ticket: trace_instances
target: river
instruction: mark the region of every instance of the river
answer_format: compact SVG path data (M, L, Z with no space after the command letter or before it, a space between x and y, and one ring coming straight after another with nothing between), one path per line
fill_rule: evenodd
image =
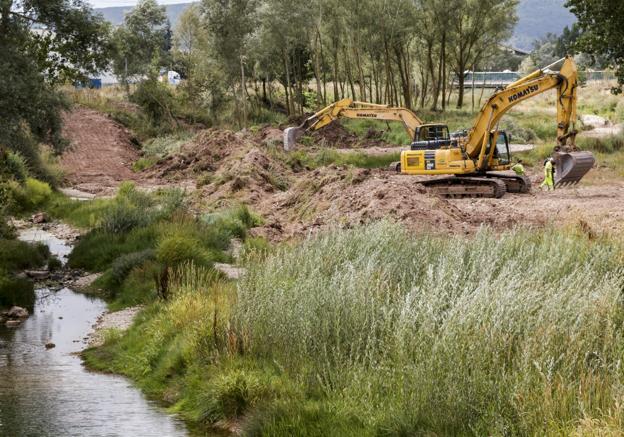
M0 436L146 436L186 436L187 431L183 423L148 400L124 377L92 372L85 369L78 354L84 346L83 339L90 331L97 318L106 308L105 301L66 289L55 292L45 289L36 290L36 300L32 315L17 328L0 327ZM45 231L29 230L20 234L20 239L28 241L42 241L49 245L53 253L64 261L72 248ZM45 344L51 341L56 345L53 349L46 349Z

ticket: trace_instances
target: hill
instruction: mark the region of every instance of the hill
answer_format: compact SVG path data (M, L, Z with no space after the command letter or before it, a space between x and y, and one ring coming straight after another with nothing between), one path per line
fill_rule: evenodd
M133 9L133 6L117 6L119 7L96 8L95 11L102 14L106 20L110 22L114 25L120 25L123 21L124 15ZM180 15L193 2L186 3L165 5L167 14L172 26L175 27Z
M518 11L519 20L510 42L511 45L519 49L528 50L532 49L533 42L549 33L559 34L565 26L574 23L575 17L564 6L565 0L520 0ZM95 9L102 14L105 18L115 25L119 25L123 20L124 14L131 10L132 6ZM175 27L180 14L193 2L165 6L172 26Z
M564 27L570 25L575 22L575 17L564 6L566 0L520 0L518 8L518 15L519 19L515 29L513 37L511 39L511 45L521 49L528 50L532 49L533 42L549 33L560 34Z

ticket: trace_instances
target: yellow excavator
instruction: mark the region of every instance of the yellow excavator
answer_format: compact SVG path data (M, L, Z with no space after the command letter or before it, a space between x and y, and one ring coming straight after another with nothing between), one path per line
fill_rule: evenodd
M296 144L298 140L306 131L321 129L339 118L358 119L371 119L389 122L401 122L412 142L437 140L443 142L447 147L451 142L448 127L443 124L430 123L426 124L414 113L406 108L356 101L346 98L329 105L308 118L300 126L284 129L284 149L289 150Z
M530 180L526 177L508 171L512 165L507 132L498 129L498 123L508 110L519 103L552 89L557 89L557 144L552 152L555 163L555 184L559 186L578 183L593 166L595 161L592 153L579 151L575 144L576 131L575 129L578 79L576 65L571 57L566 57L544 68L540 69L493 93L480 111L471 130L449 134L447 126L440 124L424 124L415 114L404 108L395 108L358 102L341 101L318 112L308 119L299 127L287 129L284 134L284 145L288 150L306 129L319 129L339 117L376 119L402 121L413 139L410 149L401 152L401 160L397 167L402 174L444 176L421 181L431 192L448 197L501 197L507 192L529 192ZM562 68L558 71L551 70L560 64Z

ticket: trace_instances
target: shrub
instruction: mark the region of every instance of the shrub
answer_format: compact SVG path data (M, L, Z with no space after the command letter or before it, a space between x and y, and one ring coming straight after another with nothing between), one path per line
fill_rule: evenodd
M120 256L112 264L110 271L110 281L109 285L112 287L117 287L121 285L131 271L134 268L143 264L147 261L155 259L155 255L154 250L150 248L139 252L135 252Z
M130 100L140 106L143 111L149 118L153 125L161 125L164 123L172 124L174 120L173 116L174 100L172 93L167 85L159 82L155 77L141 82L137 87L136 91L131 95Z
M129 202L123 201L117 201L110 208L105 211L100 224L100 229L106 233L115 234L125 233L139 226L147 224L146 211L139 208Z
M10 307L15 305L27 308L31 312L35 302L35 296L33 283L26 279L12 277L0 269L0 307Z
M17 152L9 151L6 155L6 167L9 175L19 182L25 182L28 177L29 173L27 164L25 159L22 155Z
M28 199L29 204L32 208L36 208L41 206L51 198L52 194L52 189L48 183L42 182L32 178L27 178L25 182L25 193Z
M48 260L48 267L49 271L53 272L59 270L63 267L62 261L56 257L54 256Z
M39 267L44 266L50 255L49 247L42 243L38 243L32 244L17 240L6 240L0 240L0 268L9 271L13 271Z
M211 256L201 246L201 241L182 235L174 235L165 238L159 242L156 251L156 259L166 266L177 266L184 262L191 261L198 265L207 265L211 260Z
M114 261L121 256L135 252L140 252L153 247L156 245L158 234L154 226L142 228L136 228L126 234L113 234L97 229L90 232L79 240L78 244L74 248L69 257L68 265L73 268L81 268L89 271L100 272L109 268Z

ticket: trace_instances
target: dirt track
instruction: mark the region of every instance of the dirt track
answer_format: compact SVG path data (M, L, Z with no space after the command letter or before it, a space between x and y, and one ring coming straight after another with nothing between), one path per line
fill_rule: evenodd
M70 141L70 149L62 156L61 165L66 175L67 184L77 189L89 192L101 192L116 187L121 181L138 179L132 169L132 164L139 156L139 152L130 140L131 136L128 131L107 116L90 109L78 108L65 114L63 135Z

